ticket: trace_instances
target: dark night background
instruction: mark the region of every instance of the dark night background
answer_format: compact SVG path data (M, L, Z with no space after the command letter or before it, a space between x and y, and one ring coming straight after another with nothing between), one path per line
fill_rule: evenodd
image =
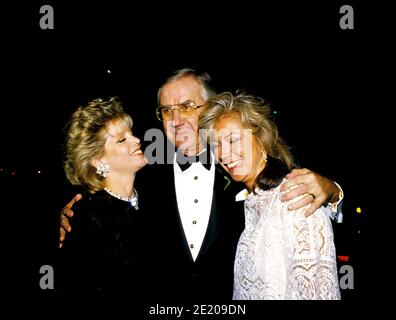
M59 211L74 193L65 180L62 169L63 126L76 107L96 97L119 96L134 120L134 133L142 138L146 129L160 126L155 114L157 88L168 73L181 67L191 67L206 71L211 75L218 91L244 89L269 101L276 114L276 121L284 138L291 147L301 166L318 172L340 183L345 192L343 224L335 226L337 254L348 257L355 272L355 290L342 290L344 300L357 301L362 300L366 282L365 265L369 257L366 248L368 220L372 214L367 184L375 176L367 168L366 145L371 138L366 126L372 116L366 109L373 101L370 95L371 49L377 39L367 24L367 17L372 8L361 4L355 6L355 30L341 30L338 25L340 16L339 9L342 4L288 3L226 4L214 8L201 2L176 5L148 3L144 5L109 3L86 5L50 2L23 5L23 14L15 17L18 21L12 31L6 34L7 48L3 62L3 78L2 125L0 131L3 151L0 157L0 180L9 192L5 193L8 213L25 222L19 232L7 234L10 243L20 244L21 250L17 254L29 276L28 285L33 294L46 297L52 294L38 288L39 266L52 263L57 246ZM39 25L39 7L44 4L53 5L55 16L55 30L40 30ZM363 212L355 213L358 206Z

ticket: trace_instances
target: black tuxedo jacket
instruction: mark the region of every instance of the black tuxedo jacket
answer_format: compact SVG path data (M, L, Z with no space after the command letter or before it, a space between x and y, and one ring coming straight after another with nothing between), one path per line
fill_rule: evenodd
M150 165L143 169L138 178L141 186L139 190L140 201L145 218L146 240L145 257L147 286L145 288L148 295L148 299L154 302L190 302L194 303L200 301L226 301L232 299L233 275L233 265L237 243L244 226L243 202L235 202L235 196L243 187L239 184L235 184L227 174L220 166L216 165L212 205L207 231L197 259L194 261L191 255L180 218L176 198L173 165L163 164L161 165Z

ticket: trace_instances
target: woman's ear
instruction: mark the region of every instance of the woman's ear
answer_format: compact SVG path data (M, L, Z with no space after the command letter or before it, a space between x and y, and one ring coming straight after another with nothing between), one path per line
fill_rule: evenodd
M90 160L90 164L94 167L97 168L104 165L102 164L105 163L107 164L106 158L104 156L100 158L94 158Z
M89 163L90 165L96 168L99 166L99 160L95 159L92 159Z
M90 163L93 167L98 168L100 166L100 162L102 162L98 159L92 159L90 162Z

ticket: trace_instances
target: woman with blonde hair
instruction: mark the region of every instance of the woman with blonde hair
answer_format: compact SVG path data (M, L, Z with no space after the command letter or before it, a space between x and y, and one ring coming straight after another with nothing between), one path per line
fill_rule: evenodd
M271 118L270 108L262 99L242 93L235 95L225 92L207 100L205 109L200 116L200 127L204 129L214 148L219 162L235 181L243 182L249 193L245 202L245 228L238 243L234 266L234 284L233 299L240 300L251 299L255 300L268 299L340 299L336 265L336 259L330 215L324 207L319 208L312 216L305 217L304 212L305 208L289 211L288 204L281 201L280 185L289 171L296 167L292 156L284 142L278 134L278 130Z
M62 286L66 290L83 292L86 290L100 292L116 292L121 288L131 287L136 281L139 256L139 213L138 194L134 187L136 173L146 165L146 160L140 148L140 140L132 134L132 118L124 112L121 102L116 98L96 99L77 109L73 114L67 128L65 171L67 178L72 184L84 187L89 194L75 204L76 212L73 224L73 231L64 243L63 260L65 272Z

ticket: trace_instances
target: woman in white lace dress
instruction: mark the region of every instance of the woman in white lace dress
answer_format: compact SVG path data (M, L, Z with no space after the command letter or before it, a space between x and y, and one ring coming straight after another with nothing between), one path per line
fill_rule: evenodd
M245 184L249 193L245 202L245 229L239 240L234 265L234 289L233 298L237 300L286 299L340 299L333 234L329 213L322 207L309 217L305 217L303 209L288 211L288 204L280 201L280 185L286 174L296 166L288 149L278 134L277 127L270 118L271 111L262 99L244 94L223 93L210 99L206 105L206 109L201 115L200 127L211 130L207 131L219 161L232 178ZM304 196L314 196L309 194Z

